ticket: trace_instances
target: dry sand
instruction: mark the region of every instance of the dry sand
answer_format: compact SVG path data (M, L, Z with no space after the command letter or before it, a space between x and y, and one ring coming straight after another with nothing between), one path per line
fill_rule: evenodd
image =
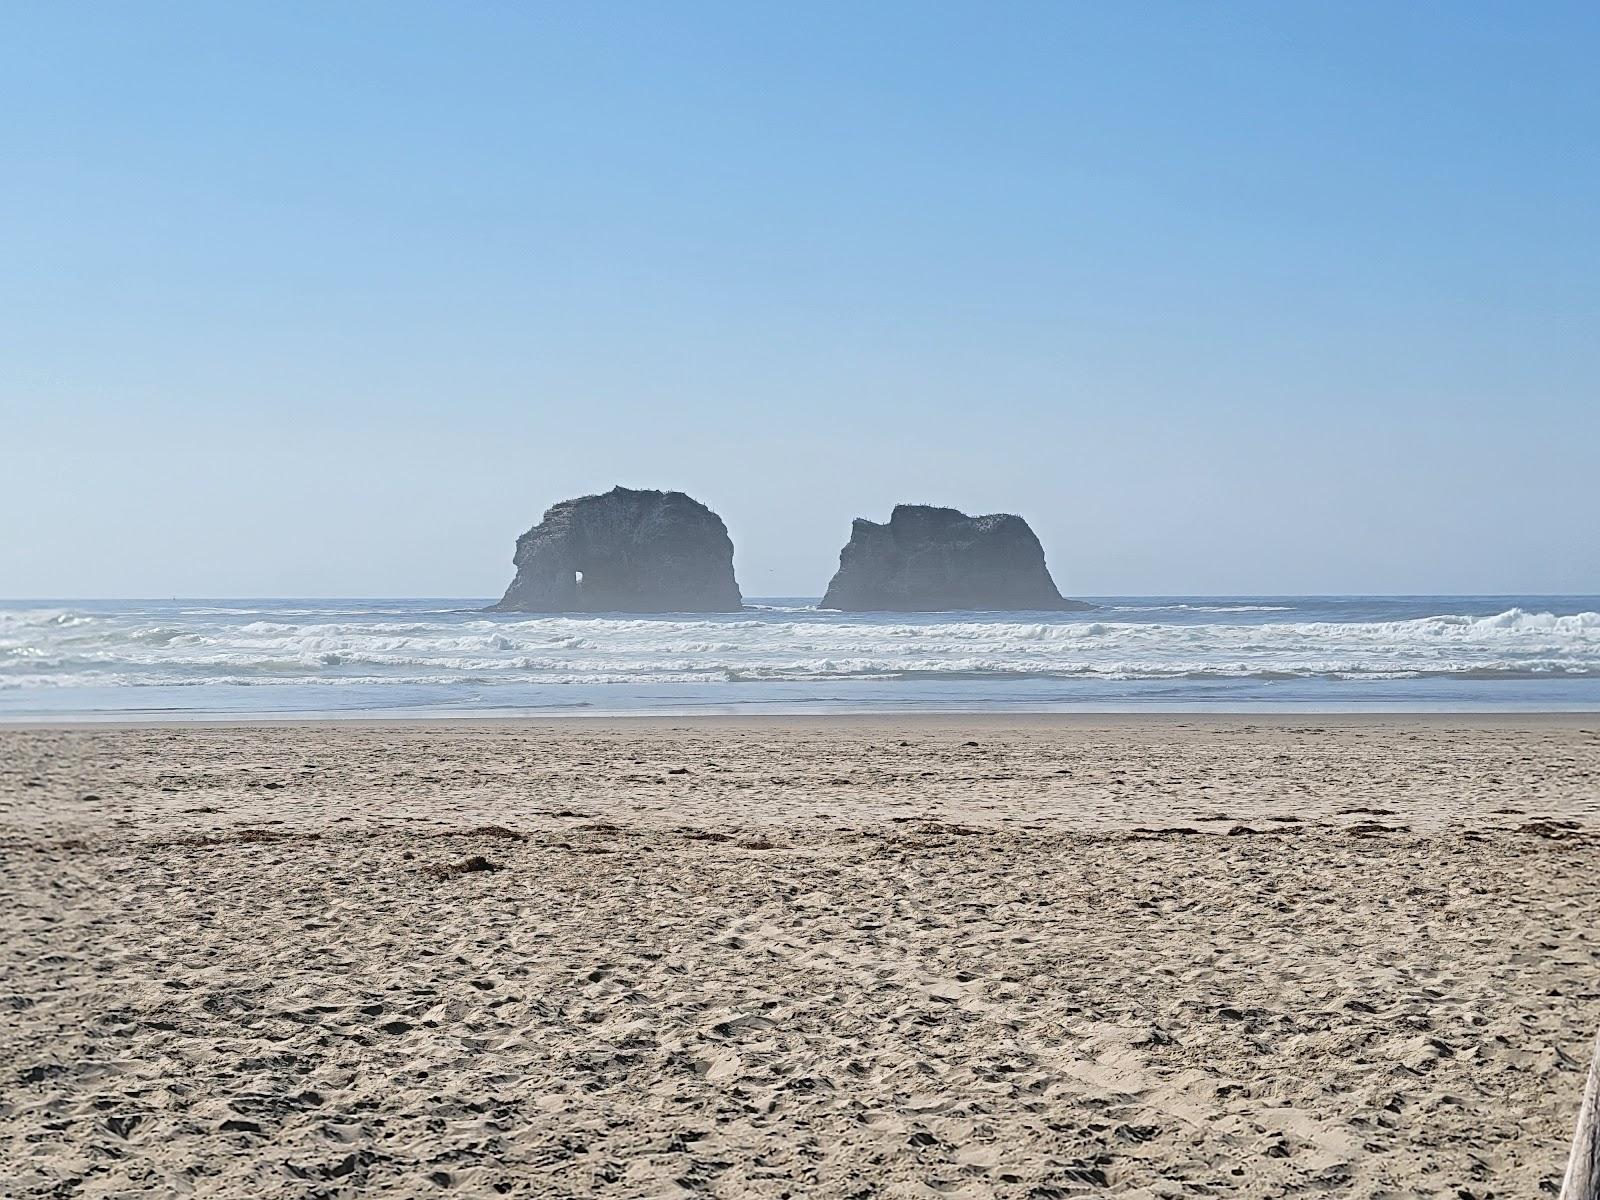
M0 1196L591 1196L1539 1196L1556 1188L1600 1005L1600 716L1516 718L902 718L40 729L0 731ZM450 872L474 855L501 869Z

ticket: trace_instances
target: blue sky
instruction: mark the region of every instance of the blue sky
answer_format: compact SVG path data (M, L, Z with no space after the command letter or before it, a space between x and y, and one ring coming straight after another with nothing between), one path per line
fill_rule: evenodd
M512 540L555 500L621 483L687 489L728 520L746 594L820 594L854 515L881 517L902 499L1028 516L1064 589L1076 593L1600 591L1600 5L1574 4L446 4L18 4L0 9L0 596L493 595L509 581Z

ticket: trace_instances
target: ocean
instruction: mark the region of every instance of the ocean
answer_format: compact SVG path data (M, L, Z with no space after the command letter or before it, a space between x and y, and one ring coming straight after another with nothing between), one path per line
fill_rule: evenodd
M1083 613L839 614L799 598L752 599L743 613L711 615L528 615L479 612L488 599L67 601L0 601L0 721L61 720L695 713L1053 711L1600 711L1600 596L1090 597L1097 609Z

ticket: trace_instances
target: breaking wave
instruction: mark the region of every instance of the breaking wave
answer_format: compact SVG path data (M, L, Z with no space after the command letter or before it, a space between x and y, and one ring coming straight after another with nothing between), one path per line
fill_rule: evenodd
M0 610L0 690L87 686L322 685L546 685L953 679L1172 680L1241 679L1528 679L1600 676L1600 611L1553 612L1514 607L1483 615L1449 613L1367 620L1321 619L1285 620L1280 614L1317 615L1316 604L1193 601L1110 604L1092 614L843 615L792 606L754 607L741 614L702 617L528 616L293 603L203 607L157 606L102 611L66 606Z

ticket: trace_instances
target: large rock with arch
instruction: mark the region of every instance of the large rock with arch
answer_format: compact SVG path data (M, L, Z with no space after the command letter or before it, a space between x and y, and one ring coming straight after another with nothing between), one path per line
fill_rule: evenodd
M682 492L618 488L604 494L565 500L546 511L541 522L519 537L514 556L516 575L495 610L531 612L714 612L739 610L743 604L732 565L733 547L725 525L716 513Z

